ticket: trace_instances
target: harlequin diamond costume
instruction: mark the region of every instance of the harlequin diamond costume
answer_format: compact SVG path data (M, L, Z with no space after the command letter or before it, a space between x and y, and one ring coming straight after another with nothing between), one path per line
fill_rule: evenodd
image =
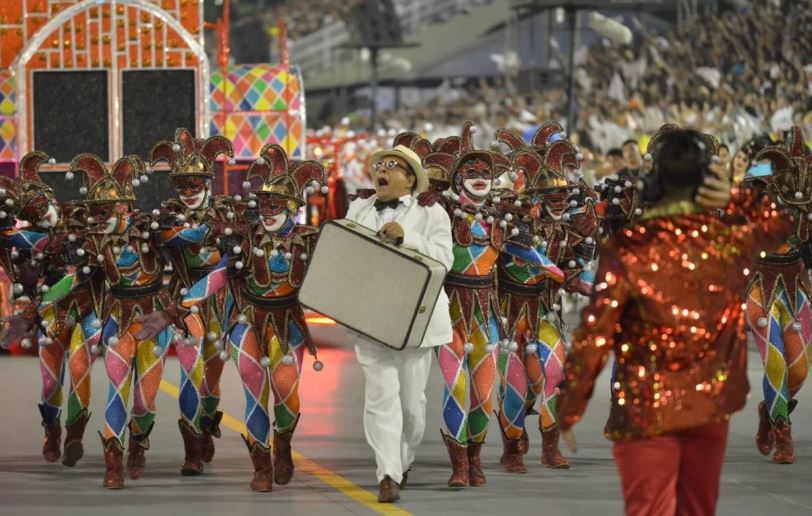
M164 141L153 146L150 157L152 165L165 160L171 167L170 174L179 196L164 203L164 209L157 214L162 243L172 264L173 272L171 288L174 297L187 295L192 285L214 271L221 260L221 255L213 241L220 226L233 221L235 215L232 199L223 197L211 197L211 182L214 177L214 161L219 154L233 156L232 143L220 136L196 140L188 130L181 128L176 131L174 142ZM219 382L224 362L220 356L224 331L234 301L229 289L224 288L197 305L203 326L203 337L192 343L180 340L176 348L181 367L180 408L183 416L179 421L186 454L183 475L194 475L202 472L204 462L210 462L214 454L213 437L220 437L219 423L223 414L217 410L220 397Z
M128 425L130 432L127 467L130 478L139 479L145 468L145 452L149 447L149 434L153 426L156 413L155 401L162 375L165 355L170 339L170 331L164 331L156 339L138 339L136 335L142 326L141 318L158 309L172 314L179 328L183 328L182 314L162 285L163 263L153 234L149 217L132 211L133 191L133 176L146 169L140 159L134 156L122 157L109 171L98 156L83 153L72 160L71 171L84 171L87 181L87 203L90 212L83 250L89 258L87 269L94 306L103 323L102 338L105 348L105 365L110 385L102 437L106 467L103 486L113 489L123 488L123 469L122 458L125 432ZM134 402L127 425L130 389L134 389Z
M787 145L767 147L756 156L754 161L771 160L773 168L772 176L746 177L744 182L763 182L771 184L776 196L785 204L795 209L797 223L795 230L784 246L775 253L763 254L757 259L747 297L747 320L759 350L765 369L762 385L764 400L759 405L759 421L756 443L760 452L766 456L774 450L773 462L785 464L794 463L795 457L791 429L790 414L797 404L796 397L809 371L809 348L812 337L812 313L810 309L810 290L807 273L800 255L801 245L809 239L809 221L812 204L812 157L799 127L793 127L789 133Z
M84 225L84 218L76 206L68 204L61 211L53 196L53 190L41 180L38 173L39 166L50 159L42 152L31 152L21 159L19 180L0 179L4 211L0 212L0 219L7 224L0 232L0 257L9 277L14 283L14 295L26 297L29 301L19 320L27 334L37 333L42 381L42 403L39 407L45 432L43 455L50 462L60 459L60 421L63 381L67 364L70 388L67 407L65 448L62 463L72 467L83 455L82 438L89 415L90 371L95 355L91 350L98 342L100 331L92 326L96 319L86 281L78 281L75 274L67 281L58 281L65 275L65 267L77 265L80 258L69 250L77 244L76 232ZM30 224L30 229L14 229L15 215L17 219ZM31 338L22 339L23 347L31 347Z
M256 491L271 491L274 483L285 485L291 480L294 468L291 455L291 440L300 416L298 388L305 348L315 356L316 352L297 297L317 235L315 227L297 224L295 218L308 190L325 183L324 170L319 163L312 161L289 161L284 150L277 145L266 145L247 173L245 187L252 187L247 204L240 209L241 219L248 222L247 228L224 229L224 234L243 233L242 247L235 245L231 254L249 253L234 264L230 284L235 301L228 332L228 351L236 363L245 390L246 400L245 420L248 434L244 437L254 468L251 488ZM273 451L270 447L269 389L274 393ZM323 365L316 360L313 367L319 371ZM195 298L196 285L189 294Z
M593 224L587 231L596 231L595 214L584 209L585 204L581 201L585 185L571 186L565 178L565 167L578 168L577 152L569 143L560 139L550 143L548 137L561 127L553 123L543 125L528 146L517 133L502 129L497 132L497 140L507 145L510 150L513 178L526 182L515 201L502 203L503 208L519 218L519 233L510 237L499 262L499 288L502 312L506 319L508 344L499 356L500 390L500 408L499 417L503 440L502 464L508 472L526 473L522 455L529 451L524 417L533 411L536 399L541 398L539 425L542 436L542 464L552 468L565 468L569 465L559 452L555 405L558 386L563 380L563 364L566 350L562 322L558 316L562 284L583 288L584 279L579 277L592 255L584 254L583 260L574 260L576 251L585 240L594 245L594 237L581 235L579 231L585 224L574 224L580 217L591 217Z
M503 335L495 282L495 268L511 215L506 215L506 220L497 221L498 212L488 203L494 172L494 159L489 151L474 151L471 142L471 124L467 122L462 131L460 155L454 163L450 179L451 189L446 203L452 219L452 229L454 262L445 282L453 328L453 341L438 348L437 355L445 383L443 400L444 438L452 464L452 475L447 483L452 487L479 486L486 483L480 460L480 451L485 439L492 409L491 393L495 382L496 348ZM466 401L470 389L470 406Z

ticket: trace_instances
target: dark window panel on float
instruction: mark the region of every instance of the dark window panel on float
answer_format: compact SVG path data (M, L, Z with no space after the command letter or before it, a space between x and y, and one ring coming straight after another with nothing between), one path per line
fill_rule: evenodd
M147 160L154 143L163 140L172 139L177 127L186 127L197 137L196 130L195 71L189 70L128 70L122 72L122 142L124 155L137 155ZM160 207L161 202L175 195L174 185L167 170L156 170L149 178L148 182L142 183L135 188L136 200L134 206L144 212Z
M31 148L39 149L53 157L58 162L69 163L77 151L93 153L106 160L110 160L109 151L108 71L74 71L37 71L33 73L33 140Z
M153 144L162 140L172 139L177 127L187 127L196 137L207 136L194 134L196 126L195 97L195 71L190 70L128 70L122 72L122 124L123 150L125 155L135 154L144 157L148 156Z

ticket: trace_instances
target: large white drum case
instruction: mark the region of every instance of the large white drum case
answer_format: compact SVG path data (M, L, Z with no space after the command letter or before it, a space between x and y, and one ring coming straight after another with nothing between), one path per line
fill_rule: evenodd
M375 232L357 223L345 219L326 222L321 228L317 244L299 294L299 300L302 305L327 316L355 331L384 345L397 350L420 347L447 272L440 262L411 250L382 241Z

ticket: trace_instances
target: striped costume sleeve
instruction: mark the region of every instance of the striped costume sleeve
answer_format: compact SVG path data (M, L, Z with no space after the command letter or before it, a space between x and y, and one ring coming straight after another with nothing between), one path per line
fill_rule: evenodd
M48 233L22 230L11 228L0 231L0 246L7 248L14 248L22 250L31 250L35 252L39 252L44 251L50 240L50 236Z
M227 282L228 256L224 256L217 264L211 272L199 280L190 288L188 293L182 298L181 305L185 308L189 308L200 303L226 286Z
M196 245L201 245L210 231L210 226L204 223L196 227L184 228L176 227L162 230L161 234L164 244L169 247L180 247L191 244Z

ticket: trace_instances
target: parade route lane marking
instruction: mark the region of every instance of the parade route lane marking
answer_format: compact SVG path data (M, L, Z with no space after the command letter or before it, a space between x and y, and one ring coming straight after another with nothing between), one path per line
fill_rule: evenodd
M380 514L395 516L412 516L410 512L399 508L393 504L384 504L378 503L376 495L369 491L360 487L348 479L322 466L293 449L292 454L295 465L299 470L318 479L323 483L355 501ZM239 434L247 433L246 427L242 421L223 411L221 423L227 428ZM163 378L160 385L160 390L176 399L179 399L179 387Z

